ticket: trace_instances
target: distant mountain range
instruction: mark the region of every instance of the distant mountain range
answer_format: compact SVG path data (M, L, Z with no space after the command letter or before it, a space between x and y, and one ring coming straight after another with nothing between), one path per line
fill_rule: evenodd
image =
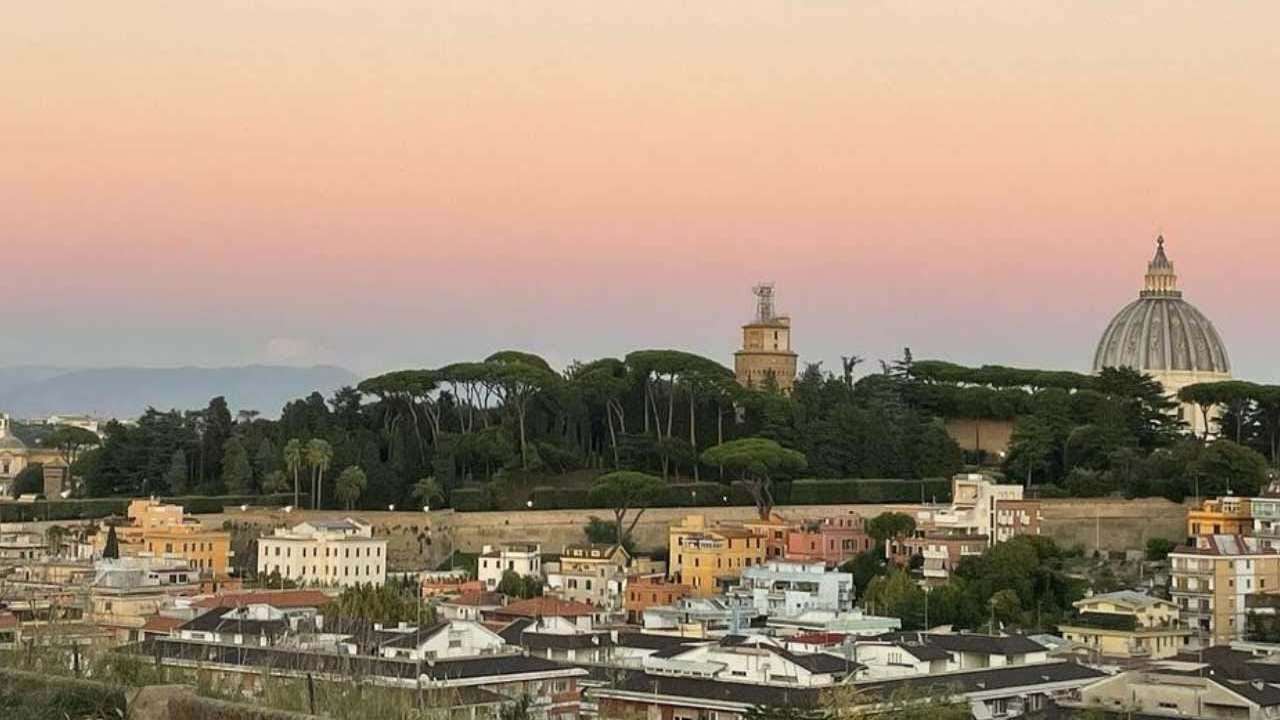
M241 367L206 368L194 367L164 368L122 367L110 368L81 368L42 366L0 367L0 410L19 418L37 418L55 414L88 414L104 418L134 419L151 406L162 410L203 408L213 396L224 396L232 410L257 410L267 417L276 417L286 402L318 391L327 396L340 387L357 383L358 377L344 368L333 366L292 367L286 366L250 365Z

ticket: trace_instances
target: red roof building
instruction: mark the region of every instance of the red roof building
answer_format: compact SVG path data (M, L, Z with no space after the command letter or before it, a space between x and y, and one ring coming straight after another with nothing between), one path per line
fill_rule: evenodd
M493 617L510 618L524 617L529 618L540 618L559 617L568 618L591 617L597 612L596 608L584 603L562 600L551 597L539 597L516 602L489 612Z
M229 593L202 598L194 602L193 606L206 609L221 608L231 608L249 605L261 604L283 609L294 608L320 608L330 603L333 598L329 594L316 590L269 590Z

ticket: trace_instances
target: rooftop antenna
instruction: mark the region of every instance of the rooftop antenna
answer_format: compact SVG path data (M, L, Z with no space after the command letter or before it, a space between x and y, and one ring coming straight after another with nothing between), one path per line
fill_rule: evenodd
M762 282L753 287L753 293L757 299L757 312L756 321L763 324L772 322L775 318L774 299L774 282Z

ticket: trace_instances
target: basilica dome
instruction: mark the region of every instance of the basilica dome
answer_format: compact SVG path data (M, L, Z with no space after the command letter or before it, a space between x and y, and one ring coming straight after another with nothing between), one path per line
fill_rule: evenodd
M1177 287L1177 277L1164 249L1164 238L1159 237L1155 256L1149 264L1144 287L1137 299L1120 310L1103 333L1094 355L1093 369L1095 373L1106 367L1130 367L1151 375L1162 382L1168 391L1173 392L1188 384L1230 378L1230 364L1226 347L1211 321L1194 306L1185 300Z

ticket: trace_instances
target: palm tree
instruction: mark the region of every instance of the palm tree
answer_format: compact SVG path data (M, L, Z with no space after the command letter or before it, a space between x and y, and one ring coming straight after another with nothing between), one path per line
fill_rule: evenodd
M323 439L312 439L307 443L305 456L307 465L312 469L313 477L313 509L319 509L322 501L322 488L324 475L333 459L333 450L331 445Z
M298 439L294 438L289 440L286 444L283 450L283 455L287 470L292 475L294 482L294 507L298 507L299 503L299 473L304 460L304 454L302 442Z
M414 497L419 499L428 507L433 499L444 499L444 494L440 486L434 477L426 477L419 480L415 485L412 493Z
M339 475L335 484L335 494L340 503L345 506L347 510L353 509L354 505L367 486L367 477L364 471L356 465L345 469Z

